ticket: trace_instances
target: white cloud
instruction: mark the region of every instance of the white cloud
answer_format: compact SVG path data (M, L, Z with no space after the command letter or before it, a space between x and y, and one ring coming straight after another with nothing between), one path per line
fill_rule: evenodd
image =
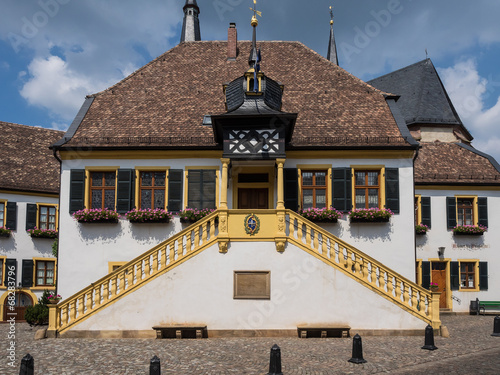
M445 69L440 69L440 75L451 99L464 124L469 130L475 138L473 144L477 149L495 156L496 160L500 160L500 138L499 134L500 120L500 96L492 107L487 108L485 104L485 99L494 92L487 79L483 77L478 73L477 64L474 59L468 59L457 63L453 66Z
M95 82L91 82L90 79L70 69L64 60L57 56L52 56L46 59L40 58L34 59L28 67L29 74L28 79L20 91L20 93L30 104L48 109L52 114L65 120L71 120L75 115L81 105L86 94L93 92L97 86L102 86L102 84Z

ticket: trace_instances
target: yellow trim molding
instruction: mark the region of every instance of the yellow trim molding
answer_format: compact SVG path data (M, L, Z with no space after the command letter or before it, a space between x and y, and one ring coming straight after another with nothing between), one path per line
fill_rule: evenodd
M105 159L109 160L126 159L140 160L149 159L207 159L211 158L218 159L222 158L223 151L213 150L148 150L126 151L111 150L109 151L72 151L60 150L60 156L62 160L66 160Z
M169 171L170 167L152 167L136 166L134 170L135 174L135 208L139 210L141 201L140 198L140 172L165 172L166 179L165 180L165 196L164 209L166 209L168 202L168 183Z
M459 267L458 274L459 272L459 291L464 292L478 292L480 291L479 280L479 259L458 259ZM463 288L461 285L461 265L462 261L464 263L474 263L474 283L475 287L473 288Z
M108 273L110 273L114 271L116 266L118 268L120 267L127 263L128 262L121 261L123 262L108 262Z
M432 263L446 263L446 292L447 296L446 301L446 308L452 309L452 300L451 296L452 296L450 281L450 266L451 258L429 258L428 261L431 262L431 282L433 282L432 277Z
M328 164L297 164L298 174L298 185L299 205L299 209L303 209L302 194L302 172L311 170L316 171L327 170L326 181L326 207L328 208L332 206L331 198L332 196L332 165Z
M33 257L33 279L33 283L30 289L34 290L56 289L55 288L57 284L57 258L49 258ZM38 286L36 284L36 278L37 262L42 262L40 261L46 262L50 261L54 262L54 284L52 285Z
M4 214L3 221L0 221L0 227L3 227L7 221L7 200L0 199L0 204L2 204L4 205L3 214Z
M402 159L413 158L414 154L414 151L396 150L392 151L388 150L364 150L360 151L352 150L305 150L303 151L287 151L287 159Z
M239 194L238 189L251 188L268 188L268 208L273 210L274 206L274 182L276 178L275 174L275 170L274 166L269 166L249 167L240 165L242 166L233 167L232 178L233 182L232 191L232 207L237 210L238 206L238 198ZM267 183L257 183L253 182L249 183L239 183L238 178L239 174L251 174L254 173L267 173L269 178Z
M55 224L55 230L58 230L59 216L59 206L58 204L44 203L36 203L37 207L36 226L38 228L40 228L39 218L40 216L40 208L41 206L50 207L55 207L56 211Z
M379 202L379 209L385 208L386 204L386 197L385 174L385 165L351 165L351 178L352 200L352 205L353 209L356 209L355 178L355 172L360 170L367 171L379 171L379 195L380 193Z
M416 194L415 197L417 200L416 204L417 206L416 219L416 223L418 226L421 222L422 224L422 215L421 200L422 196L420 194Z
M500 190L500 185L494 186L484 186L474 185L468 186L452 185L446 186L448 185L415 185L415 190L438 190L443 191L441 190L458 191L496 191Z
M216 188L215 186L216 195L215 200L216 208L218 208L220 203L219 201L220 177L220 166L191 166L185 167L184 174L184 208L187 208L188 200L188 175L190 170L216 170Z
M121 168L117 166L99 167L85 167L85 198L84 202L85 208L90 208L90 174L93 172L115 172L115 206L113 209L116 207L116 202L117 196L116 192L117 184L117 171Z
M8 296L10 292L9 291L5 291L0 297L0 321L5 321L3 320L4 314L4 306L6 305L6 301ZM22 292L30 296L34 305L37 304L38 300L37 296L28 289L17 289L16 287L15 291L16 293L18 292Z
M476 195L455 195L455 204L456 212L457 224L458 222L458 199L473 199L473 225L478 225L478 196Z
M57 193L43 193L27 192L23 192L8 190L0 190L0 194L4 194L19 195L25 196L40 197L56 198L60 195Z

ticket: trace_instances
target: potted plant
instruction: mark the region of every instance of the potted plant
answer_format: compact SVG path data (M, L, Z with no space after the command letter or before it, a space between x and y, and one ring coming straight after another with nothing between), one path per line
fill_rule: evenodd
M54 239L58 237L58 231L50 229L38 229L36 226L34 229L30 229L27 231L33 239L34 238L43 238Z
M173 215L167 211L163 209L135 209L126 213L125 216L131 223L169 223L173 219Z
M49 302L49 303L53 304L57 304L62 298L59 294L55 295L56 294L51 294L47 297Z
M457 225L457 226L453 228L453 234L458 235L482 235L487 231L487 227L480 225L475 226L473 225Z
M329 223L337 223L339 218L343 218L343 214L332 207L328 208L310 208L299 210L299 214L305 218L309 220L314 222Z
M363 208L364 209L355 209L348 213L351 222L359 222L363 223L378 222L388 222L393 214L393 212L389 209L371 208L367 209Z
M437 283L435 283L431 282L429 288L429 290L433 292L437 292L439 291L439 287Z
M105 208L106 209L86 209L80 210L74 213L73 216L74 219L81 223L117 223L120 215L116 211Z
M430 228L426 225L421 223L422 224L417 224L415 228L415 233L418 235L425 235Z
M10 237L11 233L11 230L5 227L5 226L1 226L3 227L0 227L0 237L4 237L6 238Z
M180 221L183 223L193 223L209 215L216 210L205 208L207 209L200 209L186 208L186 209L179 212Z

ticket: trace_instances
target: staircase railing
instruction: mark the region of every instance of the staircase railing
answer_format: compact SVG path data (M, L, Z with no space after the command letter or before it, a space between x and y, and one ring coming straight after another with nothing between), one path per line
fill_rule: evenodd
M215 212L192 225L107 275L58 304L50 313L56 315L49 318L49 331L55 331L62 333L101 309L115 300L135 290L145 283L179 265L216 242L218 231L217 225L219 212Z
M287 231L288 241L298 246L324 262L332 266L376 292L437 329L440 325L438 303L440 294L433 294L415 283L397 273L376 260L331 234L322 228L292 211L287 210L289 221Z

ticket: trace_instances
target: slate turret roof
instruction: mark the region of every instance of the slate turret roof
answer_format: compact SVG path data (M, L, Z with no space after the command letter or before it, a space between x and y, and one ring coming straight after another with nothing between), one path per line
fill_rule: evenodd
M0 190L8 190L24 192L59 194L60 174L60 166L49 147L52 144L63 136L64 132L60 131L43 128L3 122L0 121L0 132L1 136L0 155L0 162L2 166L0 169Z
M472 137L462 123L431 60L427 59L367 82L369 84L383 91L391 93L400 96L398 103L407 125L417 124L456 125L460 126L470 141Z
M202 124L205 115L216 115L225 113L223 85L241 76L248 68L248 52L251 48L251 42L238 42L239 54L235 61L227 61L227 41L202 41L194 43L181 43L120 82L104 91L90 96L87 102L88 111L84 108L67 134L57 147L132 148L222 148L215 141L212 129ZM284 85L282 112L299 113L291 145L295 148L324 147L337 148L414 148L415 146L403 136L383 93L348 73L299 42L258 42L263 58L261 69L270 78Z

